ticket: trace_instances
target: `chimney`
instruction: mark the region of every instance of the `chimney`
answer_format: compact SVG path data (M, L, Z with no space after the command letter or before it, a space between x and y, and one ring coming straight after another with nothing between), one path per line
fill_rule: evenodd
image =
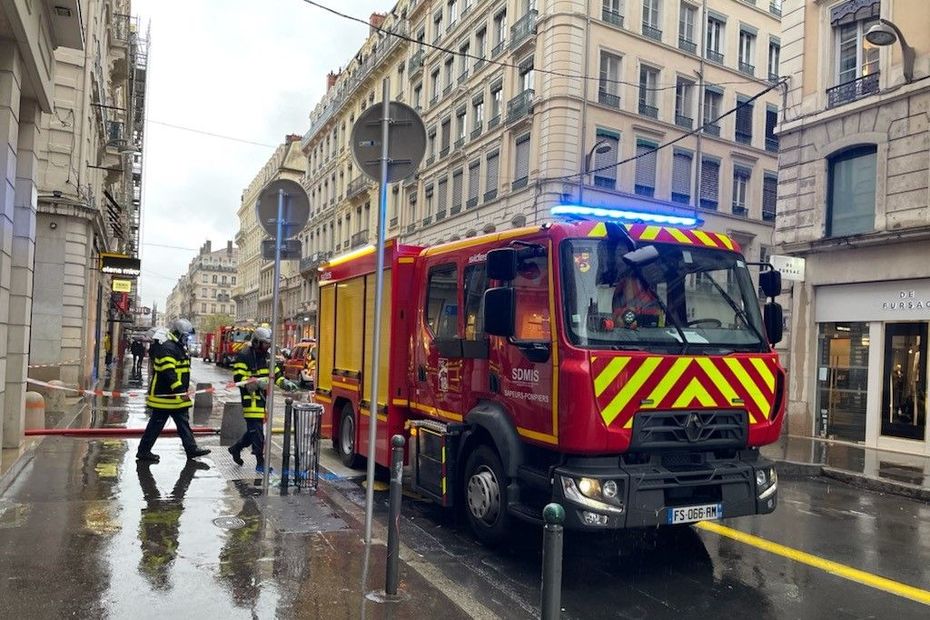
M288 143L294 142L298 142L302 140L302 136L297 134L288 134L285 138L285 142Z
M327 94L331 88L335 85L340 73L330 71L327 75L326 84L326 88Z
M205 242L201 252L203 254L207 254L211 253L212 245L210 240L205 241Z
M369 21L370 27L370 34L373 34L377 29L381 27L384 22L386 18L386 13L379 13L375 12L370 15Z
M231 241L227 241L227 248L226 246L227 255L231 256L232 255L232 251L233 241L229 240Z

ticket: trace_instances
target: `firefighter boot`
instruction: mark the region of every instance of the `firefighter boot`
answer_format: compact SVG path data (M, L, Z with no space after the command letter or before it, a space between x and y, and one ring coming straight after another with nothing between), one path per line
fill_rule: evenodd
M232 457L233 461L239 466L243 466L244 462L241 456L241 448L238 447L238 445L228 447L228 451Z
M150 452L143 452L137 453L136 458L137 461L144 462L157 463L160 461L160 457L156 454Z
M204 456L211 453L211 449L201 448L198 447L186 455L189 460L202 456Z

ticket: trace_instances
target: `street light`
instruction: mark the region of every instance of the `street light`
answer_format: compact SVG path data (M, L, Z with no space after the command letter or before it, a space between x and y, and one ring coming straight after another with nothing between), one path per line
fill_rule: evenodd
M579 203L582 203L584 185L587 179L587 175L591 168L592 159L595 153L600 154L608 153L613 147L607 140L601 139L596 142L595 144L585 157L584 164L583 174L581 178L581 182L579 188Z
M903 34L897 26L892 22L883 18L879 18L879 23L874 24L865 35L866 40L873 45L881 47L893 45L896 41L900 41L902 49L903 69L903 75L906 83L911 83L913 79L913 69L915 54L915 49L908 45Z

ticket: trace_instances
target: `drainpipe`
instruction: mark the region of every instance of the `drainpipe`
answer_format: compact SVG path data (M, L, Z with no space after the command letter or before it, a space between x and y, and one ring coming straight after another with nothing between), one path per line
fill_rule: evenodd
M580 172L578 204L583 204L583 196L584 186L586 179L586 151L585 144L587 129L586 131L589 64L589 47L591 23L591 19L590 0L585 0L585 27L583 51L584 56L583 61L583 76L581 126L580 153L580 162L579 166Z
M701 14L701 30L699 54L698 87L698 97L697 120L698 127L704 127L703 115L705 58L704 60L706 41L707 15L707 0L703 0ZM702 138L703 130L699 130L696 135L695 172L693 196L694 194L694 206L696 214L700 204L700 182L702 170Z

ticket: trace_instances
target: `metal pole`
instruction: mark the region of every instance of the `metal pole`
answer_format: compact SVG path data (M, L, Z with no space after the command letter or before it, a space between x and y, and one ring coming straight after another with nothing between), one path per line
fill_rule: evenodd
M581 137L580 138L580 174L578 203L583 206L583 194L587 173L586 156L585 158L586 148L585 144L586 138L587 103L588 93L588 78L582 79ZM584 41L583 46L583 67L582 72L583 76L588 76L589 58L589 44L591 25L591 21L590 0L585 0L585 12L586 16Z
M405 441L402 435L396 434L392 438L391 469L387 544L386 577L385 593L390 596L397 596L399 575L398 571L399 549L399 525L402 497L402 484L404 453L404 445Z
M541 620L556 620L561 617L561 589L562 567L563 527L565 512L561 505L554 503L550 503L543 509L544 526L543 559L541 594Z
M286 197L283 189L278 190L278 208L275 241L275 255L273 281L272 337L269 355L269 375L266 394L265 436L265 453L262 489L263 493L267 498L269 486L269 473L271 458L271 437L273 412L276 357L276 347L280 277L280 265L282 226Z
M388 184L390 117L390 81L384 78L382 92L382 132L381 177L378 216L376 254L377 258L373 340L373 344L371 388L369 402L369 428L366 500L365 543L370 545L372 532L374 489L374 481L376 454L378 401L380 357L381 323L383 302L384 238L386 219Z
M290 464L290 453L291 439L290 435L291 429L293 409L293 399L289 397L285 398L284 421L282 466L280 487L283 495L288 493L288 484Z
M701 12L700 33L699 65L698 76L699 77L697 99L697 126L699 130L696 134L695 175L693 187L695 213L700 206L700 198L702 167L702 140L704 120L704 109L705 85L704 81L707 25L707 1L703 0Z

